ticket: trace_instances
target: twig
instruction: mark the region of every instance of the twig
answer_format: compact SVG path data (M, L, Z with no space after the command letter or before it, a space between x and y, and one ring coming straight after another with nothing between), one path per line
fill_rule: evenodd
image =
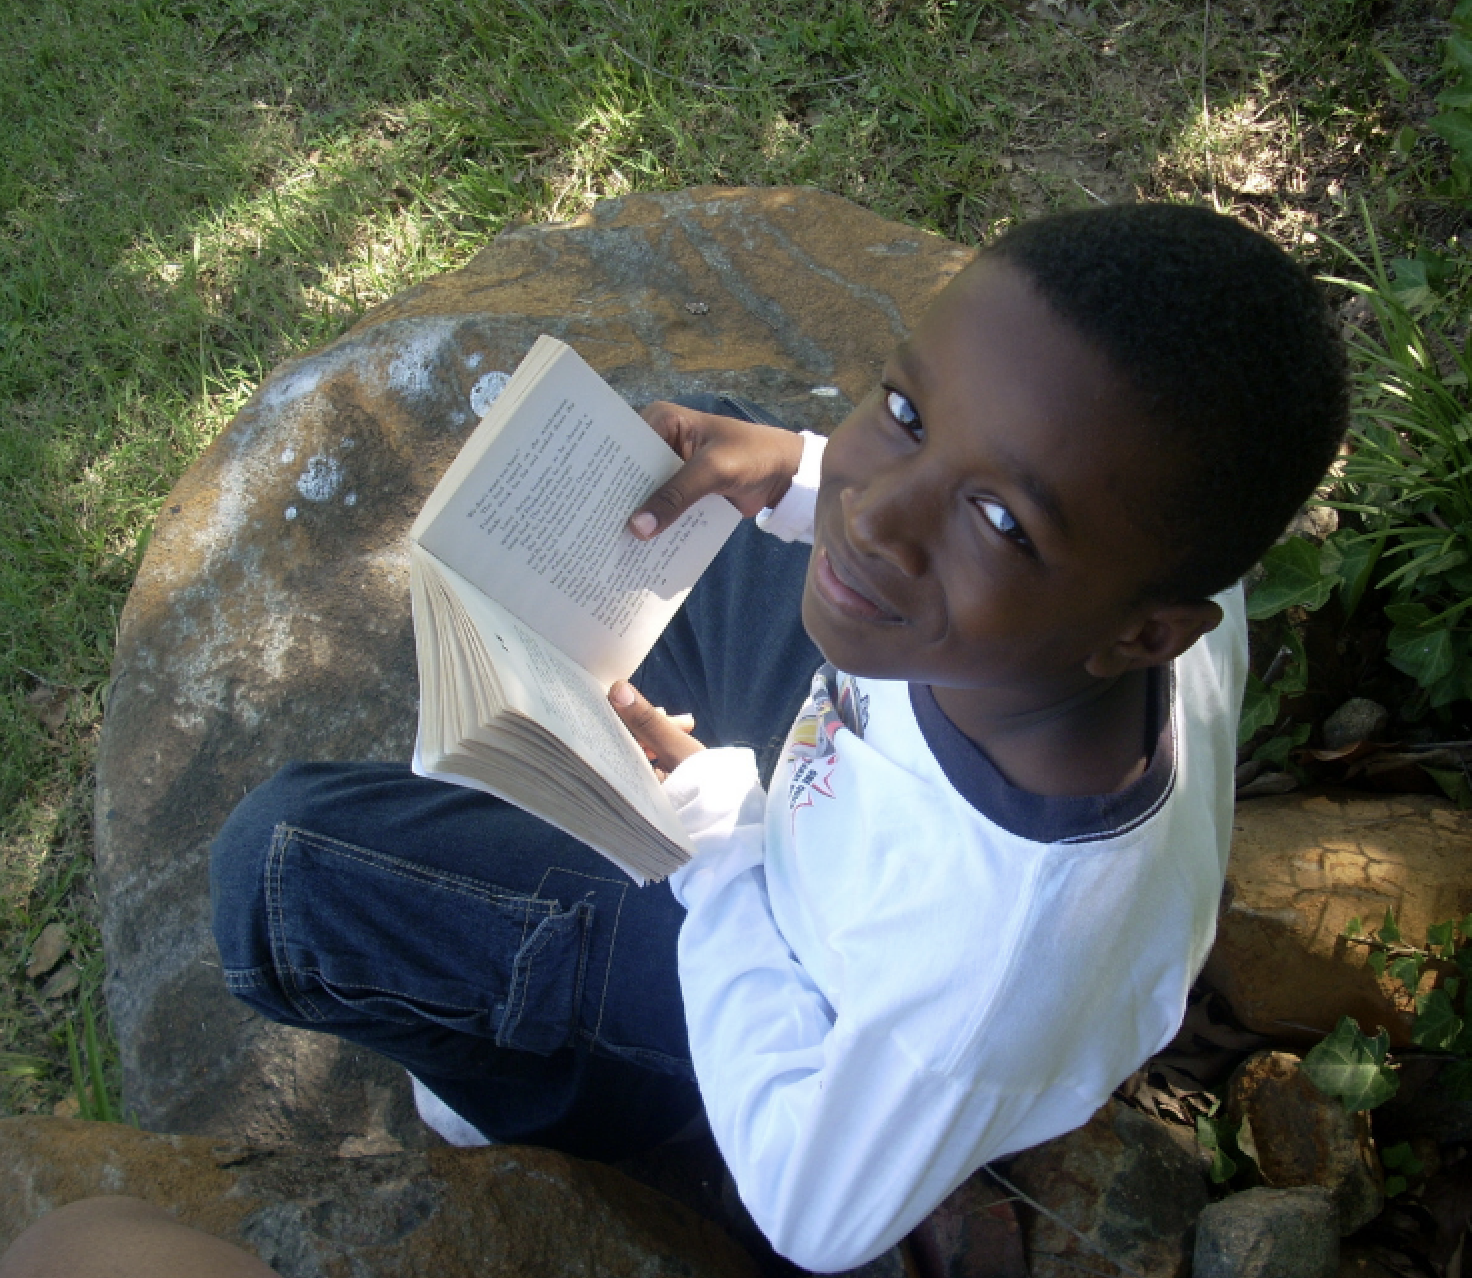
M1107 201L1095 193L1082 183L1077 178L1073 179L1076 186L1088 196L1101 205L1106 205Z
M984 1171L1005 1190L1050 1220L1071 1235L1086 1248L1132 1278L1143 1278L1140 1272L1107 1253L1098 1245L1051 1210L1027 1195L989 1164L983 1167Z
M626 58L649 72L698 90L720 92L759 92L770 87L795 91L849 82L863 78L863 72L849 75L793 84L779 84L756 86L744 86L724 85L694 80L665 71L644 61L626 50L615 41L609 40L610 45Z

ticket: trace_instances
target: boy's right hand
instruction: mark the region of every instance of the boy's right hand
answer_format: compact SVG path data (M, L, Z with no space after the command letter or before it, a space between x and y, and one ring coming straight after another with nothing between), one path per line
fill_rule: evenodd
M660 400L645 407L641 414L686 464L667 482L653 493L629 521L630 532L644 541L664 530L695 502L712 493L724 496L748 518L777 503L787 491L802 458L801 435L782 428L692 410Z

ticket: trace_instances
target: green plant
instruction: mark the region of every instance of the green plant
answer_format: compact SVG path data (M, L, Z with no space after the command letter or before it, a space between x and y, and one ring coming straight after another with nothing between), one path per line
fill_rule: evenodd
M1356 329L1349 335L1355 392L1348 454L1340 460L1322 502L1347 516L1346 525L1319 545L1295 536L1272 548L1262 560L1262 577L1248 601L1248 618L1263 622L1295 608L1314 613L1337 591L1344 618L1353 617L1372 589L1390 626L1384 653L1389 664L1412 678L1419 690L1402 712L1408 717L1472 698L1472 492L1472 342L1457 343L1451 333L1455 308L1435 287L1471 264L1428 255L1386 263L1368 213L1369 260L1336 244L1366 279L1325 278L1363 297L1379 333ZM1306 662L1296 631L1285 629L1287 654L1276 681L1249 676L1238 738L1243 745L1279 718L1282 695L1303 692L1309 683ZM1307 739L1305 725L1289 725L1258 750L1258 757L1280 764L1288 751ZM1465 777L1437 777L1453 797L1463 796Z
M1395 1197L1407 1188L1408 1178L1419 1175L1424 1169L1423 1163L1416 1157L1409 1143L1403 1141L1382 1151L1381 1156L1382 1165L1387 1173L1384 1186L1387 1197Z
M1360 917L1350 919L1341 935L1348 941L1369 948L1368 964L1376 975L1396 980L1414 1009L1411 1040L1424 1051L1450 1058L1437 1080L1451 1099L1472 1100L1472 915L1429 926L1425 945L1407 943L1390 908L1379 928L1367 932ZM1399 1081L1388 1062L1389 1035L1382 1027L1374 1037L1366 1035L1353 1018L1343 1017L1333 1032L1305 1055L1301 1068L1321 1091L1340 1100L1348 1111L1372 1109L1394 1095ZM1439 981L1423 993L1420 988L1426 974L1434 971ZM1407 1164L1398 1169L1413 1176L1417 1169ZM1386 1168L1398 1170L1391 1160Z
M1452 152L1449 175L1437 193L1463 201L1472 195L1472 0L1460 0L1451 14L1453 33L1445 44L1444 63L1446 78L1437 102L1442 109L1429 123L1430 128L1444 139Z
M103 1051L89 998L84 995L80 1002L83 1024L83 1042L80 1050L71 1021L65 1023L64 1032L75 1097L78 1105L78 1117L89 1121L123 1122L120 1106L109 1093Z
M1389 1044L1388 1034L1383 1028L1374 1036L1365 1035L1353 1018L1345 1016L1331 1033L1304 1056L1301 1065L1304 1074L1326 1095L1340 1100L1346 1110L1351 1112L1373 1109L1394 1095L1399 1085L1399 1078L1386 1063Z

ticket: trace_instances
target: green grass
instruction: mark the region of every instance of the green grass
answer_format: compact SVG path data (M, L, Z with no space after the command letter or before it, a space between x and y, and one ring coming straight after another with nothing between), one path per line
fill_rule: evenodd
M459 265L509 223L576 216L597 198L704 183L811 183L970 243L1037 210L1136 195L1215 200L1296 245L1342 223L1355 190L1396 206L1394 233L1413 246L1447 234L1448 211L1419 198L1419 174L1440 164L1436 143L1397 138L1430 113L1439 25L1422 4L1311 0L1292 6L1092 0L1081 6L936 0L483 0L68 0L5 0L0 14L0 578L0 1112L49 1107L70 1088L64 1025L77 1016L77 994L42 1005L22 970L29 944L52 919L68 922L85 993L95 997L102 971L90 882L90 771L117 622L154 513L175 480L280 360L331 339L367 309L421 278Z

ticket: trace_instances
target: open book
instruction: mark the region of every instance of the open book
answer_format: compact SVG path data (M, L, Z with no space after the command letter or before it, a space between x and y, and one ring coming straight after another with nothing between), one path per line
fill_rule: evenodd
M626 530L626 521L649 494L679 469L679 457L571 348L547 336L539 338L438 484L411 530L411 587L420 687L420 710L413 768L418 774L487 791L549 822L602 853L641 883L665 876L685 862L693 851L647 760L606 699L609 687L635 670L741 517L723 498L704 498L651 542L641 542Z

